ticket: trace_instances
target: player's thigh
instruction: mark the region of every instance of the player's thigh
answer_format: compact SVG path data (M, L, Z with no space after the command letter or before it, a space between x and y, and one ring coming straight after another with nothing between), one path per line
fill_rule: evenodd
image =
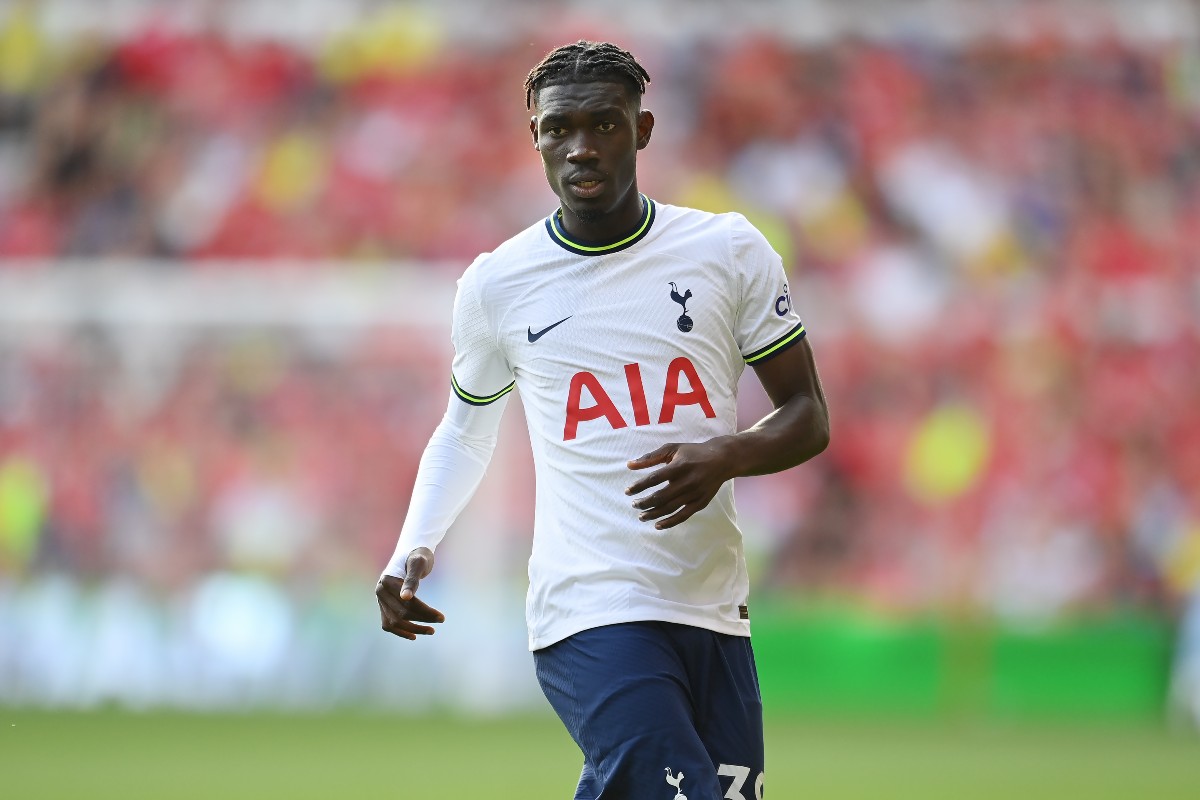
M598 796L600 791L597 787L593 768L589 762L585 759L581 774L573 800L593 800Z
M691 661L690 676L695 698L696 728L717 771L728 798L754 800L763 796L764 756L762 705L750 638L703 632L696 633L696 638L707 638L711 643L707 648L693 644L687 651L698 655Z
M692 699L686 672L675 648L658 623L631 623L588 630L535 653L538 679L546 696L583 752L592 772L599 800L687 796L688 800L720 800L725 797L708 751L696 730Z

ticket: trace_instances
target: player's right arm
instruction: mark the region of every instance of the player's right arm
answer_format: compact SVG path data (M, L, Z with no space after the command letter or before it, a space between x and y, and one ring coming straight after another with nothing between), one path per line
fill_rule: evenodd
M445 615L416 597L420 582L433 570L436 547L475 492L492 457L503 412L514 383L511 369L496 343L475 289L474 270L468 270L458 286L452 330L455 355L452 373L452 391L444 417L435 430L421 458L409 508L396 547L376 586L383 630L409 640L435 632L426 623L442 622ZM482 389L491 393L474 394Z
M433 628L412 623L440 623L445 616L416 597L420 581L429 575L435 563L434 551L451 525L475 493L492 457L507 396L483 406L472 406L455 395L450 398L446 413L431 437L421 458L408 511L394 552L375 587L384 630L406 639L434 633Z

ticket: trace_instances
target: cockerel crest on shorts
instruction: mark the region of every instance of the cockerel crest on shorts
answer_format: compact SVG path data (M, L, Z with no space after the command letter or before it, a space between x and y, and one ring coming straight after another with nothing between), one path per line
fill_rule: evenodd
M665 768L666 773L665 778L666 782L676 788L676 794L673 800L687 800L687 797L682 793L681 784L685 774L681 771L676 777L670 768Z

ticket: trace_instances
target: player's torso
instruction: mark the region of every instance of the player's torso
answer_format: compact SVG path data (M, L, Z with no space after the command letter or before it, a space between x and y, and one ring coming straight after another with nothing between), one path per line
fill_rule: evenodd
M528 230L480 273L480 294L492 333L512 372L525 410L537 469L537 508L527 607L531 647L538 648L586 627L635 620L664 620L744 635L749 629L738 613L748 591L730 483L723 486L710 504L678 527L657 531L651 521L641 521L624 489L636 478L626 462L668 442L702 442L736 430L736 384L745 364L736 340L740 293L738 273L732 269L728 229L710 215L665 207L643 239L621 251L592 256L568 251L544 231Z
M666 441L672 431L651 429L669 425L675 431L714 435L733 423L737 379L744 366L732 330L738 303L737 285L719 234L696 229L692 219L660 218L646 239L627 251L586 257L550 247L538 248L534 257L511 273L510 301L496 325L497 337L512 366L531 424L537 424L544 440L575 448L612 439L613 432L624 431L624 441Z

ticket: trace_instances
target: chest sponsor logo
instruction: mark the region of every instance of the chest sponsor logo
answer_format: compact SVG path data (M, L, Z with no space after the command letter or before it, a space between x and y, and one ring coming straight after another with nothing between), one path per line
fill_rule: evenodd
M571 377L565 411L564 442L576 438L580 424L603 419L615 430L629 425L598 378L590 372L582 371ZM677 408L690 405L698 405L707 419L716 417L699 373L688 358L681 356L671 361L667 369L657 423L664 424L672 422ZM640 364L625 364L626 388L633 411L633 421L636 426L651 425L651 418Z
M571 315L544 328L537 332L533 332L531 327L527 327L528 341L530 343L534 343L540 339L543 335L572 318Z

